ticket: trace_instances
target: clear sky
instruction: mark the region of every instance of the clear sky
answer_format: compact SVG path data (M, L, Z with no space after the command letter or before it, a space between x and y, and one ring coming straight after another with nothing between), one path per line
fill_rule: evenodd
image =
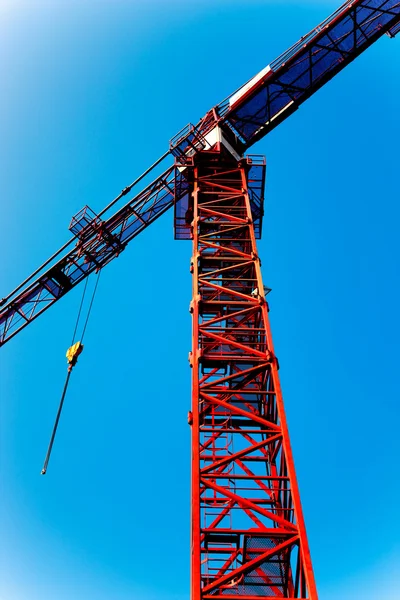
M394 600L398 598L400 553L399 400L399 152L400 40L384 37L253 149L267 155L268 168L263 240L259 244L265 284L273 289L270 296L271 318L310 544L321 600ZM171 214L167 214L137 238L124 253L104 270L86 337L85 350L73 375L47 476L39 476L66 373L65 353L70 341L82 290L76 289L1 350L0 410L1 494L0 519L0 600L189 600L189 445L190 371L187 360L190 343L190 243L173 241ZM195 0L190 2L118 0L0 0L0 159L1 245L0 296L5 295L69 238L69 218L87 203L97 212L167 149L169 139L189 121L194 122L337 8L336 1Z

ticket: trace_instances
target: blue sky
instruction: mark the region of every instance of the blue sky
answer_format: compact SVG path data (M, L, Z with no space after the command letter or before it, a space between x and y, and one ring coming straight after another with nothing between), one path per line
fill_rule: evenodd
M271 319L312 555L321 599L393 600L400 584L396 572L400 559L398 512L399 482L399 268L398 113L400 42L383 38L253 149L267 155L268 164L264 234L259 246L265 284L274 289L270 297ZM0 600L186 600L189 596L189 429L185 420L190 404L190 373L187 357L190 346L190 243L173 241L171 214L167 214L134 241L125 253L104 270L85 342L85 350L73 375L47 477L39 477L66 372L64 354L69 344L81 292L77 289L1 349L0 459L1 473ZM87 203L97 212L166 150L169 139L189 121L195 122L211 107L266 65L336 8L337 2L195 1L191 3L117 0L57 1L0 0L0 198L2 213L0 295L5 295L68 239L69 218Z

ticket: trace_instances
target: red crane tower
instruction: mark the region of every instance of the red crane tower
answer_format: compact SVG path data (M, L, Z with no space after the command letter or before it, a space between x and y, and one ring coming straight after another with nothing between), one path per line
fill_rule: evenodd
M174 207L175 238L193 240L192 262L193 292L192 303L193 339L190 363L192 370L192 409L188 417L192 432L192 473L191 600L247 600L285 598L317 600L316 589L279 380L279 364L274 352L268 316L267 290L263 284L256 240L261 236L266 159L258 156L245 156L245 151L295 111L309 97L385 33L393 38L400 28L400 3L395 0L357 0L347 3L227 99L209 111L197 125L189 125L172 140L168 152L97 215L87 206L73 218L70 229L74 237L1 302L0 343L5 343L91 273L101 269L124 250L129 241L170 208ZM176 159L171 167L104 221L101 217L161 161L172 155Z

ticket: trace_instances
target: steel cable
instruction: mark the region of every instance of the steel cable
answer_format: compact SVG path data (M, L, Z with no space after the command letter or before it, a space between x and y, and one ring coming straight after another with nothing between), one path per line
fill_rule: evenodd
M82 334L81 341L82 343L84 338L84 337L86 330L86 329L91 312L91 311L96 293L100 277L101 271L101 269L98 273L96 283L93 292L92 296L87 315Z
M85 281L85 284L82 296L80 305L76 322L71 342L71 347L74 343L74 342L79 322L82 309L86 293L89 278L87 277Z
M68 371L61 398L58 409L49 444L45 459L41 473L42 475L46 474L58 426L69 382L73 367L76 363L77 357L75 354L75 358L72 359L68 366ZM81 344L84 337L91 312L99 281L101 271L99 271L88 310L88 311L82 333ZM85 284L76 322L72 339L71 346L73 345L78 326L87 288L88 279L87 277Z
M72 369L73 368L69 368L63 391L58 410L50 441L47 452L43 467L41 473L42 475L46 474L49 461L54 441L59 421L64 401Z

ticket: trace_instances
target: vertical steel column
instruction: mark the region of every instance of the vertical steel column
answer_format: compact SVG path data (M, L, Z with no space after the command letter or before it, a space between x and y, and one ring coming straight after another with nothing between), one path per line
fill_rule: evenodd
M191 418L192 434L192 471L191 494L191 600L201 600L201 537L200 532L201 528L200 515L200 439L199 432L200 428L199 419L199 373L200 369L199 328L199 303L200 299L199 292L199 285L198 236L198 195L199 191L198 178L198 168L195 169L193 196L194 200L193 207L193 255L191 263L192 281L192 301L191 305L192 319L192 348L190 360L192 369L192 414Z
M193 297L191 305L193 320L193 343L191 365L193 369L192 444L192 577L191 600L247 600L285 598L318 600L294 467L268 316L268 311L258 258L248 190L248 164L244 158L239 163L223 150L202 152L195 158L193 190L193 253L191 269L193 276Z

